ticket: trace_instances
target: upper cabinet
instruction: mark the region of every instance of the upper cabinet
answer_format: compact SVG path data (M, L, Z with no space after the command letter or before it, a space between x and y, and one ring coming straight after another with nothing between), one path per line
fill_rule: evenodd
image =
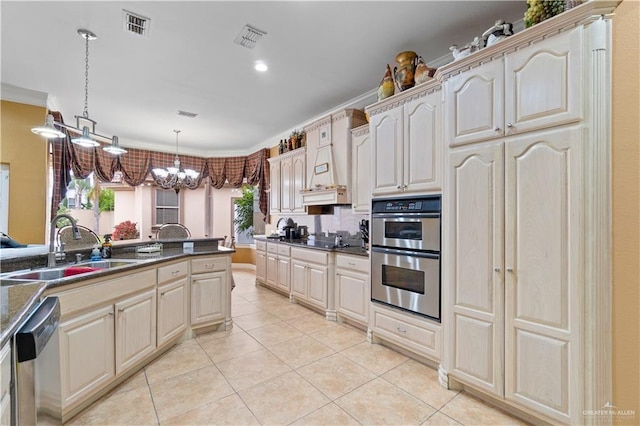
M329 115L312 123L304 128L307 136L307 162L306 185L302 194L303 205L351 204L351 191L352 175L351 171L352 139L351 129L366 124L366 117L362 111L353 109L348 109Z
M270 191L270 214L305 214L306 210L302 203L302 189L304 188L306 180L306 156L304 147L273 158L268 159L270 166L270 174L271 178Z
M439 191L442 187L441 181L442 169L441 161L442 151L442 97L439 83L433 81L409 90L397 96L366 108L371 116L370 126L372 149L372 166L371 183L373 196L418 192Z
M452 146L496 138L578 121L582 119L582 92L583 76L582 51L583 27L578 27L572 30L515 51L503 57L499 56L479 66L453 76L445 82L445 96L447 131L446 138Z
M369 124L358 127L352 130L352 178L351 182L352 194L352 208L354 213L369 213L371 201L371 140L369 130Z

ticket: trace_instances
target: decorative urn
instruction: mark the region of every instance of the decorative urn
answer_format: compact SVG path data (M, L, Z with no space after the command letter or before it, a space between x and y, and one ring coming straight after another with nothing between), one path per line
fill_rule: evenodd
M394 67L394 79L397 87L400 92L415 86L414 76L416 65L417 54L412 51L405 51L398 54L395 59L399 66Z

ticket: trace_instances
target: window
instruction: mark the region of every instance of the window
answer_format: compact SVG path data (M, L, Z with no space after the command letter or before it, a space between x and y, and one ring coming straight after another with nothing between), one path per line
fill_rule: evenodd
M173 190L156 189L155 202L155 225L161 225L167 223L179 223L179 207L179 195Z

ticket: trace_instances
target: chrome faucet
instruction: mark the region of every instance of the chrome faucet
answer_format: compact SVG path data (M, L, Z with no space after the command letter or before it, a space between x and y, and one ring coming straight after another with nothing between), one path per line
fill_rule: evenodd
M73 238L77 240L82 238L79 230L76 223L75 219L69 215L65 214L57 214L52 220L50 226L49 244L48 261L48 267L52 267L56 266L56 262L58 253L56 252L55 247L54 235L56 228L57 221L62 218L66 218L70 220L72 228L73 234Z

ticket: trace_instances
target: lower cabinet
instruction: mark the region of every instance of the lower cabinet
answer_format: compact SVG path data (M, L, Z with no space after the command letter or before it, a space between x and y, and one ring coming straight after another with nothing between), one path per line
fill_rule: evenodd
M120 374L148 355L154 352L156 345L156 289L154 288L142 294L128 298L115 304L116 316L115 348L116 352L116 374Z
M290 246L273 242L259 242L264 245L266 252L264 252L264 261L260 257L261 252L257 252L257 260L256 270L262 268L259 262L264 262L264 272L262 277L256 272L257 280L270 287L288 295L291 291L290 268Z
M338 318L343 317L357 322L364 326L368 325L369 317L370 291L369 262L369 258L360 256L352 256L341 254L336 254L335 278L336 300L335 305Z
M182 333L187 329L188 321L187 315L188 299L188 279L185 277L174 282L158 287L157 292L157 346L160 347Z
M291 248L291 296L292 300L297 300L306 302L324 311L328 319L336 319L334 297L334 266L333 257L327 252L310 249Z
M11 404L12 402L10 389L12 384L12 378L11 341L1 348L0 353L0 425L11 425Z
M191 278L190 282L191 300L191 309L190 324L192 328L197 328L221 323L225 323L225 328L231 328L231 304L230 293L231 289L230 256L225 255L199 258L191 260Z
M441 361L442 351L442 339L441 326L418 316L382 306L376 303L371 303L371 321L369 325L368 338L372 343L380 340L384 340L422 356L437 362Z
M266 282L267 278L267 263L266 242L256 240L256 281L262 282Z
M59 327L60 359L60 377L62 408L67 407L82 399L111 380L115 375L115 335L114 306L110 305L95 310L89 313L75 317L61 323Z

